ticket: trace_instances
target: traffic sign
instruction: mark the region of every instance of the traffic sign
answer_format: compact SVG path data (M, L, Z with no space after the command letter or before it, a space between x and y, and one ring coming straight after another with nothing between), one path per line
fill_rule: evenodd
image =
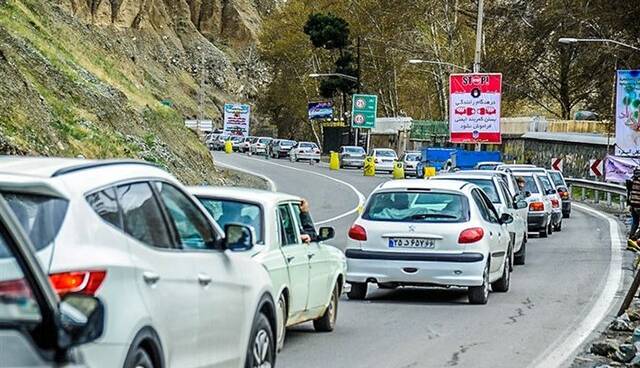
M375 123L377 111L377 95L370 95L354 94L352 102L352 121L351 123L353 128L375 128Z
M563 159L561 158L552 158L551 161L551 168L554 170L563 171Z
M589 175L592 176L596 177L600 177L603 175L604 169L604 164L603 160L599 159L592 159L590 160L589 161Z
M450 74L449 118L450 142L455 143L501 143L500 117L501 113L501 91L502 75L498 73L477 73L473 74Z

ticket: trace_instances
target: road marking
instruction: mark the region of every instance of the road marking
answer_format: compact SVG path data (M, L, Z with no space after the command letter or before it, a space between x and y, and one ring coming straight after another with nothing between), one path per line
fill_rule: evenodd
M578 349L598 326L607 315L612 306L616 294L622 285L622 241L620 236L618 224L614 218L610 216L585 206L573 203L573 205L583 211L604 219L608 221L611 240L610 244L611 248L611 256L608 275L604 287L590 311L570 332L564 334L553 343L550 348L541 354L529 367L536 368L541 368L558 367L562 365L570 358L574 356L574 352Z
M277 191L277 187L274 181L268 177L264 175L253 172L243 169L235 167L231 165L225 164L218 161L214 161L214 166L220 166L226 168L230 170L234 170L258 177L266 181L271 191L275 192Z
M244 158L254 160L256 161L277 166L296 171L303 172L311 174L325 178L336 182L346 186L352 190L356 194L358 198L358 205L351 210L328 219L320 221L315 222L316 225L321 225L335 221L350 215L357 212L364 204L365 200L365 196L356 188L351 184L342 180L334 178L330 176L312 171L298 168L290 166L280 164L266 160L263 160L251 157L246 157ZM229 164L227 167L231 167Z

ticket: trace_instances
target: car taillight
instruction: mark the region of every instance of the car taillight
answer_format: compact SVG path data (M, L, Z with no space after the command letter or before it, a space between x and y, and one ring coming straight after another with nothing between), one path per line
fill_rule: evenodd
M0 298L6 297L14 299L19 298L31 298L32 296L31 290L28 285L26 279L22 278L24 279L19 279L0 281Z
M367 236L366 231L362 226L355 224L349 229L348 235L350 239L361 241L365 241L367 240Z
M553 199L552 197L551 202L553 208L558 208L560 204L559 200L554 198Z
M470 228L462 231L459 236L458 241L459 244L468 244L476 242L482 239L484 235L484 230L479 227L473 227L475 228Z
M560 194L561 199L566 200L570 199L569 198L569 192L561 189L562 190L558 190L559 196Z
M529 204L529 210L532 211L544 211L544 203L540 202L533 202Z
M81 293L90 295L94 295L103 282L106 276L106 271L75 271L69 272L57 273L49 275L50 282L57 293L61 296L68 293Z

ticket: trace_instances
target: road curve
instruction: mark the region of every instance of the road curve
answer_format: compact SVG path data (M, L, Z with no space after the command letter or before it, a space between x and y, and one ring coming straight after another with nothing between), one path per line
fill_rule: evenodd
M576 328L592 308L606 279L611 261L611 242L608 221L586 212L573 210L572 219L565 219L562 232L557 232L547 239L536 239L532 234L528 246L527 265L516 267L512 279L511 290L506 294L492 293L487 306L468 305L464 289L414 289L380 290L370 286L368 300L360 302L341 299L337 327L333 333L322 334L313 332L311 324L296 326L288 331L285 347L278 359L278 367L292 368L301 367L377 367L394 368L419 367L525 367L536 361L560 338ZM316 174L327 175L348 183L366 196L379 184L390 177L363 177L361 171L347 170L331 172L324 166L243 156L215 154L216 161L267 176L275 182L279 191L288 192L309 198L316 221L343 214L358 204L358 195L345 185ZM346 231L356 217L352 214L329 224L335 227L337 236L332 244L344 250L346 242Z

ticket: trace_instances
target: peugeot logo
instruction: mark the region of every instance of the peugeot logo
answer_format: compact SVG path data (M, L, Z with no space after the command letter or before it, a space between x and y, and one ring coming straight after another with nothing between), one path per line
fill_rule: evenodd
M409 231L414 232L415 232L415 226L413 225L409 225Z

